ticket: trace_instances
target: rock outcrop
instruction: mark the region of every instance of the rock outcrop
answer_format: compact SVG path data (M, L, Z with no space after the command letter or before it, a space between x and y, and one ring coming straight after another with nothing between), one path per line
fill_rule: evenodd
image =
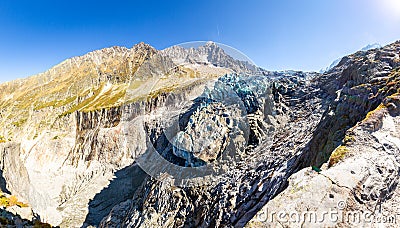
M328 160L316 157L315 163L325 162L319 169L307 167L290 177L288 188L264 206L249 223L247 227L267 227L273 224L285 227L311 226L316 227L326 226L361 227L383 226L390 227L397 227L399 215L399 191L397 187L400 173L399 158L399 91L400 41L381 49L357 53L353 55L346 57L332 73L324 75L325 82L331 82L323 87L333 95L335 82L341 88L337 93L337 97L328 112L331 117L329 128L324 133L328 143L335 143L328 151L332 151ZM325 147L319 146L317 151L323 157L326 152L326 142ZM283 216L279 218L270 214L282 212ZM340 140L334 139L340 135ZM303 214L308 211L312 213Z
M345 58L332 70L327 74L302 77L285 76L270 82L272 90L270 94L273 101L271 116L265 115L263 125L270 122L274 128L272 142L264 139L254 147L249 146L242 160L231 163L228 169L215 184L187 187L176 187L165 181L149 178L131 200L124 203L127 212L120 214L112 213L102 221L101 226L113 226L117 224L136 227L157 226L227 226L271 226L283 225L295 226L303 224L285 223L275 220L269 223L259 219L266 208L276 213L281 209L292 209L301 212L313 210L317 213L336 209L339 203L352 201L353 210L366 210L365 203L372 212L379 212L377 205L387 200L385 215L397 213L397 209L390 209L388 205L398 203L392 197L395 193L399 174L396 158L397 144L372 141L375 145L366 143L369 138L375 138L371 130L378 131L381 122L385 119L384 115L367 114L375 109L382 110L381 102L388 104L397 114L396 95L398 91L399 42L380 49L360 52ZM357 127L366 132L359 139L362 146L352 149L344 147L344 142L357 141L351 134ZM363 159L360 155L356 159L345 161L351 157L346 153L355 154L364 151L372 151ZM396 119L390 116L387 125L396 136ZM374 152L375 148L386 148L387 155ZM311 225L339 225L326 220L321 224L312 223ZM374 118L371 123L364 125L365 119ZM116 207L116 211L122 211L121 205ZM349 221L344 221L341 225L349 225ZM363 221L360 226L365 225L367 221ZM331 164L322 166L326 161ZM366 203L357 201L362 198ZM378 133L378 135L387 135L387 133ZM157 202L169 202L161 205ZM395 137L392 141L397 142Z
M400 41L381 48L359 52L345 57L334 67L324 74L289 71L269 72L241 60L234 59L214 43L188 49L176 46L159 52L143 42L131 48L114 47L92 52L86 55L67 60L42 74L0 85L0 164L1 172L0 185L3 192L10 192L30 205L41 221L64 227L96 226L103 227L185 227L302 226L350 226L346 220L297 223L291 220L271 220L271 212L294 212L314 211L318 214L328 210L355 211L368 211L387 218L399 211L390 207L397 204L399 169L399 111ZM364 219L360 226L369 224Z
M2 190L12 192L25 202L29 203L42 220L55 225L66 226L97 225L113 206L131 197L146 174L134 165L136 157L146 151L146 133L156 128L146 121L155 109L174 106L180 108L179 104L199 95L205 83L232 71L230 69L211 65L198 68L176 65L169 56L165 55L146 44L140 43L131 48L115 47L103 49L64 61L46 72L29 78L10 82L0 85L0 122L0 146L2 174ZM130 180L130 175L135 175L137 180ZM117 197L118 192L124 192L121 197ZM110 198L103 202L101 196Z

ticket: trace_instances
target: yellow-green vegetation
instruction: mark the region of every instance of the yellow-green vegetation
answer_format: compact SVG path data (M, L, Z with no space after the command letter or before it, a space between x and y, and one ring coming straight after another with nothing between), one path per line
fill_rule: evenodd
M400 69L395 69L386 77L384 79L377 81L377 80L381 78L372 79L376 81L377 82L372 84L380 87L377 94L385 95L389 95L393 93L393 91L395 91L397 90L397 86L400 82Z
M399 99L400 91L400 87L397 92L387 97L387 98L394 99Z
M101 92L104 87L104 82L103 84L93 91L93 95L74 106L70 109L61 114L61 116L64 116L72 113L81 109L93 101Z
M376 96L379 94L385 96L387 100L388 99L397 99L399 93L400 88L397 88L400 82L400 69L396 69L391 72L388 77L389 77L386 81L384 86L379 89L377 94ZM387 109L389 107L390 103L391 102L387 103L382 103L375 109L367 113L367 114L363 121L366 121L372 118L379 113L381 113L383 109Z
M123 48L116 47L90 53L84 57L77 57L63 62L42 74L0 85L0 109L2 113L0 125L6 129L14 129L8 137L10 138L19 133L15 131L14 127L21 128L32 124L27 129L36 129L31 135L35 140L42 130L53 127L57 117L64 117L77 111L86 112L117 107L126 102L147 101L161 95L170 93L211 77L192 69L179 66L162 78L153 77L146 74L139 77L136 72L143 63L156 52L151 49L138 50L132 53ZM1 143L7 139L0 139ZM29 120L32 115L33 122ZM130 94L127 98L127 90ZM64 121L70 121L66 117ZM149 89L153 91L148 94Z
M254 219L252 220L244 226L246 227L244 228L256 228L263 227L266 225L260 221L256 220L258 219Z
M134 80L130 82L129 87L128 89L134 90L132 89L138 89L143 83L143 81L139 80Z
M20 207L28 207L28 205L19 201L18 200L16 196L12 195L8 197L3 193L0 192L0 206L7 207L15 206L16 205Z
M148 96L148 97L153 98L155 98L163 94L167 94L173 92L176 88L176 86L170 86L168 87L162 88L155 91L152 91Z
M294 183L290 191L291 194L293 194L300 191L307 191L308 186L307 185L305 186L301 185L303 186L299 186L299 184L298 183Z
M384 109L385 108L386 108L384 104L380 104L377 108L367 113L366 117L365 117L364 121L369 119L370 118L376 113L380 110Z
M343 145L341 145L331 154L328 165L330 167L334 165L343 159L345 156L349 151L347 147Z
M103 91L101 95L92 100L92 102L83 108L83 111L87 112L104 108L108 108L115 107L121 104L123 100L125 97L126 91L126 87L128 87L124 84L120 85L116 85L112 86L109 90Z
M77 96L73 96L62 100L56 100L49 102L38 104L34 109L34 110L38 110L49 107L59 107L64 106L70 103L71 103L76 100Z
M49 107L61 107L66 106L67 109L71 107L78 97L86 99L86 96L91 91L86 88L99 88L102 83L109 81L114 84L119 83L127 83L129 78L133 75L139 66L155 52L145 50L136 52L131 55L128 49L120 48L116 47L102 50L87 55L83 57L77 57L63 62L44 73L24 79L2 84L0 88L0 107L5 117L0 124L4 126L8 123L16 122L14 123L20 127L20 121L14 119L20 116L27 116L31 115L30 110L37 111ZM62 113L63 109L55 110L56 116ZM114 97L108 101L112 102L116 99ZM99 103L97 107L102 107ZM105 106L110 106L110 103ZM86 92L87 94L81 94Z
M161 80L153 87L149 93L144 94L142 93L135 96L126 97L125 103L131 103L141 101L149 101L149 99L153 99L163 94L168 94L176 92L183 92L193 86L202 84L203 83L207 81L207 79L205 78L201 78L199 79L194 79L186 81L181 80L179 84L175 83L173 83L172 79L171 81L167 80Z
M343 142L346 144L352 142L356 141L355 140L353 136L349 135L345 135L345 139L344 137Z
M4 143L8 141L3 137L5 136L0 135L0 143Z
M21 127L27 120L27 118L23 118L17 121L13 122L12 121L12 125L14 125L16 127Z
M107 108L119 106L123 102L127 88L131 79L141 65L156 52L152 49L143 49L139 48L133 52L125 48L114 47L107 49L99 50L81 57L70 59L63 62L43 73L24 79L20 79L10 82L4 83L0 85L0 113L1 111L0 125L3 130L13 130L7 136L9 141L16 134L20 134L23 127L29 125L28 129L36 129L29 137L37 138L42 130L52 128L57 117L65 116L76 111L82 111L87 112ZM148 78L144 77L138 84L142 82L146 82ZM0 143L4 143L8 139L2 138ZM31 116L33 121L29 120Z
M92 93L92 95L73 106L68 110L61 114L60 116L64 116L72 113L76 111L81 111L88 112L104 108L109 108L118 106L122 103L126 93L127 84L111 85L108 89L103 82L99 87L95 89L91 92L88 92L88 94Z

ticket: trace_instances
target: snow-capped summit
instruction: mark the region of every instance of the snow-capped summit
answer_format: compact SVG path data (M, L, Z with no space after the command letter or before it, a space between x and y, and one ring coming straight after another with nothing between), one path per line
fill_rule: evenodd
M374 44L369 44L361 49L361 51L367 51L373 49L381 48L382 46L378 43L372 43Z
M163 50L162 49L162 53L168 56L177 64L187 64L212 65L216 67L228 68L233 70L234 72L241 73L258 74L262 73L262 69L256 66L248 61L244 61L237 58L227 53L224 48L216 43L211 41L205 42L194 42L191 48L186 42L185 46L176 45Z
M343 57L341 57L337 59L332 62L329 66L324 69L322 69L321 68L320 73L322 73L326 72L330 70L336 66L338 65L342 58ZM359 50L362 51L366 51L374 49L381 48L382 46L378 43L372 43L374 44L369 44L364 47L361 49Z

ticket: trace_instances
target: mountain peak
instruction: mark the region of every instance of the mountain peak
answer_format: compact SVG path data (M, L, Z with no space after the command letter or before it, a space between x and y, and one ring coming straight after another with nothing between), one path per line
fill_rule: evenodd
M185 46L176 45L166 49L162 50L162 53L170 57L177 64L188 64L186 63L205 65L211 65L215 67L225 68L230 69L238 73L245 73L258 74L260 69L256 66L248 62L237 59L233 56L227 53L223 47L212 41L208 41L206 42L202 42L200 46L198 42L196 42L190 47L190 43L186 43ZM241 54L237 53L239 55Z
M372 43L374 44L369 44L362 48L361 51L367 51L373 49L381 48L382 46L378 43Z
M207 41L204 46L212 46L219 47L215 42L211 41Z
M134 45L132 48L133 51L144 50L146 50L153 53L155 53L158 51L155 48L150 45L143 42L141 42L139 43Z
M327 72L338 65L342 59L342 57L340 57L332 62L328 67L324 68L319 71L321 73ZM367 45L361 49L359 50L362 51L366 51L379 48L383 48L382 47L379 43L372 43Z
M397 181L400 166L395 158L400 156L397 146L400 126L400 96L398 92L400 81L400 42L366 52L360 51L342 58L340 64L324 74L299 72L295 71L267 72L245 61L240 61L224 45L202 42L173 47L160 51L142 42L130 48L113 46L70 59L35 77L0 85L0 174L2 191L7 190L33 208L19 208L16 200L4 197L3 213L5 208L19 213L33 211L51 225L63 227L109 227L129 225L140 227L157 226L244 226L255 227L272 225L262 220L266 210L281 211L292 208L302 213L317 205L319 212L333 209L338 199L353 203L351 208L365 211L375 207L383 198L388 214L395 214L397 210L386 206L398 203L399 188L392 188L379 198L368 196L381 194L380 186L390 186ZM338 191L332 180L349 183L346 189ZM299 191L299 183L307 187L307 191ZM320 225L333 226L332 220ZM250 76L258 71L266 74ZM246 75L230 74L235 71ZM330 175L322 177L319 172Z

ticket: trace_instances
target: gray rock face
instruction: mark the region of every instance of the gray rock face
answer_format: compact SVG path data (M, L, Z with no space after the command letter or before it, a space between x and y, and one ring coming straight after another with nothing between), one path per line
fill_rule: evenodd
M160 52L142 43L131 49L115 47L70 60L41 76L28 80L33 86L28 95L16 88L31 88L22 81L0 86L4 91L17 90L0 99L0 113L4 126L0 130L0 161L2 190L11 192L30 205L43 221L64 227L96 226L103 227L230 227L281 225L298 226L295 222L273 222L259 220L265 210L274 211L287 209L300 211L315 210L319 213L336 206L338 201L346 201L346 210L381 211L381 216L397 212L389 207L397 203L399 170L398 154L399 150L398 129L400 46L398 42L382 48L359 52L343 58L338 65L325 74L296 72L292 71L257 73L255 77L248 75L258 70L229 56L220 48L211 43L196 49L183 49L176 47ZM38 85L50 82L65 79L60 85L71 85L67 94L64 87L53 86L52 94L44 94ZM84 78L81 86L94 85L89 89L82 89L80 84L59 72L68 72L75 78ZM348 226L350 223L326 221L325 226L337 225ZM39 97L41 102L30 105L23 101Z
M173 154L186 160L186 166L195 166L194 161L199 160L205 162L211 162L217 159L225 149L229 140L229 136L230 128L232 128L233 121L230 117L229 113L226 111L221 103L212 103L207 106L199 110L192 115L189 120L185 130L178 133L174 140Z
M253 127L253 133L274 126L273 142L263 139L253 144L249 143L242 160L230 163L229 171L222 175L220 181L215 184L192 187L175 187L167 182L149 178L129 203L129 211L123 215L111 214L102 222L101 226L113 226L109 218L119 218L118 223L124 226L142 227L149 226L202 226L206 227L223 226L268 226L268 224L257 220L257 216L269 205L268 209L276 211L283 208L302 211L314 210L318 213L330 208L337 209L337 202L343 200L347 202L349 197L353 199L353 205L360 204L358 208L362 209L365 203L354 203L361 199L369 201L373 204L384 199L397 203L388 196L394 194L398 176L396 161L385 157L381 154L374 154L373 163L363 163L361 157L343 166L349 173L338 168L342 163L335 165L341 159L348 159L344 149L339 146L350 137L345 137L346 131L364 119L369 111L376 109L381 102L386 102L385 98L397 92L397 80L398 74L396 70L399 65L399 42L381 49L357 53L345 58L330 73L310 78L287 75L276 79L270 83L271 89L270 96L273 102L263 102L271 106L260 105L254 110L263 110L261 128ZM375 122L382 120L384 116L379 116L359 127L365 131L362 142L363 148L355 148L354 152L371 150L385 145L380 143L374 145L366 144L364 140L371 136L371 130L379 129L380 124ZM329 165L322 166L322 172L310 171L307 167L314 166L318 167L329 160ZM247 105L249 120L257 112L251 111L251 105ZM359 186L359 180L366 184L354 194ZM337 224L327 221L321 225L327 226ZM281 225L296 226L296 223L282 223ZM171 204L160 204L156 202L180 202ZM392 102L391 109L396 110L396 103ZM263 135L255 133L249 137L249 141L257 135ZM252 99L243 99L249 104ZM383 186L389 186L386 191ZM280 225L278 221L273 226ZM396 212L390 209L389 213ZM260 92L256 89L252 92ZM258 118L252 118L257 122Z
M197 64L204 65L211 64L218 67L221 67L230 69L237 73L244 73L251 74L255 75L262 74L266 71L256 66L248 60L238 60L227 54L224 49L213 42L206 42L205 44L198 47L185 48L178 45L162 50L162 53L172 58L173 61L178 64ZM198 45L196 42L192 45Z
M367 118L346 133L346 137L351 140L345 142L345 146L340 147L334 151L330 161L321 167L322 171L317 172L309 168L305 168L290 177L288 188L264 206L246 226L251 227L267 227L276 225L293 227L308 226L312 227L331 226L341 226L368 227L382 225L386 227L397 227L397 222L399 210L399 191L398 187L400 166L399 159L399 118L398 113L388 112L383 109L378 111L384 117L380 119L382 125L371 134L370 130L364 127L373 119ZM342 160L332 166L332 160L340 151L345 151ZM301 217L306 210L313 213L314 218ZM281 219L271 213L282 212L286 215ZM288 217L291 213L295 215L292 220ZM328 212L331 216L324 217Z
M261 151L255 148L261 143L260 147L270 147L267 142L274 140L273 131L281 124L285 124L285 116L277 114L273 106L274 102L270 81L265 78L240 79L240 77L228 77L220 79L225 86L221 88L234 88L227 94L236 93L236 103L241 104L246 113L249 130L247 143L248 149L237 154L242 159L234 160L227 159L233 164L229 164L229 170L221 177L223 181L211 186L202 186L194 189L174 187L166 183L153 180L146 181L146 189L151 188L161 193L157 197L167 197L164 199L185 203L177 204L147 205L145 211L141 210L143 204L148 204L142 200L147 199L151 202L158 202L153 194L149 195L145 192L135 195L130 205L131 209L126 216L134 215L135 216L122 218L119 222L137 218L131 223L124 224L143 226L160 224L166 221L162 216L156 221L151 219L153 215L147 215L147 210L156 212L174 210L169 206L181 205L176 215L190 212L186 218L194 218L190 220L184 220L186 225L203 225L210 224L222 217L232 217L228 220L224 220L225 224L231 224L249 216L249 209L257 205L262 197L267 194L273 195L280 190L279 183L284 184L285 172L281 167L280 163L286 160L285 155L278 161L274 156L267 164L263 164L259 170L262 174L255 172L255 168L266 161L260 158L273 157L268 150ZM114 216L121 217L121 215L110 214L103 222L109 225L117 221ZM200 124L204 118L198 119L199 114L195 112L189 119L197 120L192 123ZM162 193L160 189L176 189L172 195L166 192ZM200 207L206 207L202 211L203 215L192 214ZM272 166L282 170L273 175ZM257 178L253 185L247 185L252 178ZM238 182L230 182L228 178L238 178ZM200 199L213 199L193 201L189 200L193 197ZM263 182L271 178L271 182L261 186ZM237 207L236 214L231 214L234 207ZM189 120L187 126L183 128L192 127ZM212 109L204 109L209 112L213 115ZM282 80L281 84L286 86L287 82ZM210 220L197 220L203 217ZM295 84L292 88L296 94ZM260 88L253 92L252 88ZM175 192L183 192L176 196ZM216 91L221 91L217 85ZM223 92L219 97L225 97ZM253 155L261 152L260 156ZM227 196L226 189L230 189ZM220 202L216 206L213 202ZM158 147L160 141L156 140ZM118 206L115 211L120 211ZM178 221L176 218L170 221ZM169 148L166 144L164 148ZM235 120L240 118L231 118Z

